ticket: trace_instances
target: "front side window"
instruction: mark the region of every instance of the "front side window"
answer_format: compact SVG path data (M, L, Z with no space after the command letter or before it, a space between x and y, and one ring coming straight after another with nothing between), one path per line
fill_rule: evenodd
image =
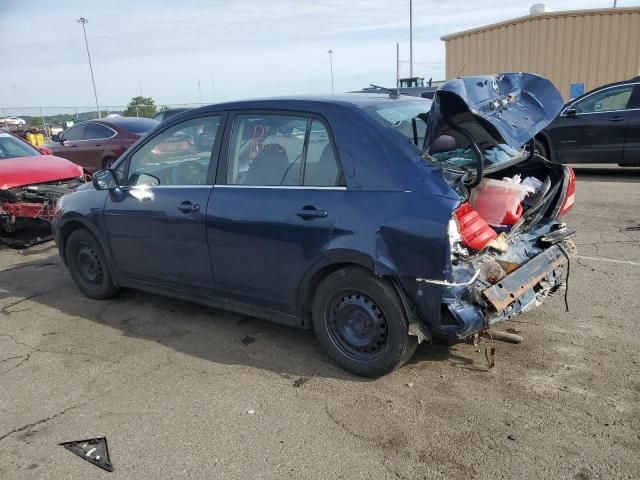
M154 137L134 153L130 159L127 182L128 185L203 185L207 183L207 178L215 141L221 133L220 125L221 121L221 116L207 116L184 121L171 127Z
M85 131L84 138L88 140L92 140L107 139L113 136L114 132L110 129L102 125L93 123L88 123Z
M334 147L325 124L319 120L301 116L270 114L256 114L252 115L236 115L230 140L229 159L226 182L231 185L270 186L307 186L327 187L339 185L340 173Z
M593 113L615 111L626 109L633 90L633 85L624 86L608 89L601 92L595 93L584 99L573 105L577 113Z
M84 139L84 133L86 126L85 124L83 124L72 127L63 134L63 140L68 141L78 141Z

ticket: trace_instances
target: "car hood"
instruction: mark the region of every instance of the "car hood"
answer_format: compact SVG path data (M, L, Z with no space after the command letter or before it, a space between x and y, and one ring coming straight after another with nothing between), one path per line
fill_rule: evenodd
M59 157L48 155L38 155L36 156L22 157L0 160L0 189L8 189L27 185L50 182L74 178L80 178L83 174L83 169L79 166L65 159Z
M496 140L513 148L520 148L556 118L564 104L561 94L549 80L531 73L502 73L493 75L462 77L445 83L435 93L429 116L429 124L425 140L426 151L434 139L440 123L445 122L454 114L469 112Z

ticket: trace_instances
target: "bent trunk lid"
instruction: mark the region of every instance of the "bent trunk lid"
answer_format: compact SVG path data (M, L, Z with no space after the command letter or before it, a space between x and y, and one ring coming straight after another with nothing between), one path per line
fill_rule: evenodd
M487 168L496 169L505 164L512 164L527 157L521 148L550 123L557 116L564 104L562 97L557 89L549 80L531 73L503 73L494 75L465 77L449 81L436 91L429 115L429 120L424 145L424 153L438 165L449 170L460 171L475 170L477 162L470 149L465 153L464 140L458 129L466 130L482 150ZM451 141L448 148L437 143L441 136L448 136L456 141L456 148Z

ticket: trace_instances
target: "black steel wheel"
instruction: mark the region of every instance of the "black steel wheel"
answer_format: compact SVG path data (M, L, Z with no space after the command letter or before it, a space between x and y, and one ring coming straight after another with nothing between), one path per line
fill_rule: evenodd
M353 290L347 290L342 292L337 292L329 303L329 307L325 312L329 335L334 344L344 355L357 360L373 360L383 354L388 342L388 325L383 311L372 299L362 292Z
M370 377L377 377L390 372L409 359L417 347L417 339L408 334L408 324L402 304L393 286L386 280L378 278L364 269L356 267L349 267L330 274L319 286L314 297L312 312L314 329L319 341L331 357L344 368L354 374Z
M83 228L73 231L66 241L65 250L65 257L69 270L74 281L79 288L86 296L96 299L103 299L112 296L117 290L112 280L104 252L99 242L88 230Z

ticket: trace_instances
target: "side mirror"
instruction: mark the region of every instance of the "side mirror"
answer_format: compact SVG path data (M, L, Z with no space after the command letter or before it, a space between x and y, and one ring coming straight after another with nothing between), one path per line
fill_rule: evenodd
M103 169L105 170L100 170L94 173L92 178L92 182L96 190L111 190L117 188L118 184L117 177L114 171L110 169Z
M575 117L577 114L577 110L574 108L570 108L565 111L565 116L571 117Z
M53 134L51 137L52 141L55 142L61 142L60 134Z

